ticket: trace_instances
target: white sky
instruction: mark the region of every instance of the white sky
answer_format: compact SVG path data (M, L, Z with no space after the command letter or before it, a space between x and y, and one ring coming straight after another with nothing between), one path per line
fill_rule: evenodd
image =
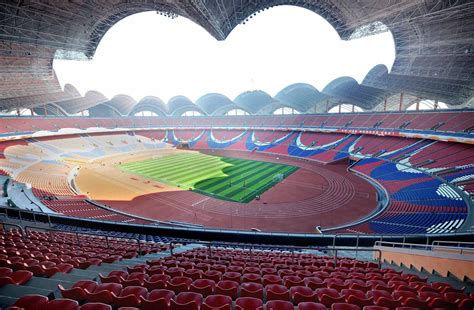
M159 97L166 102L175 95L184 95L194 101L206 93L219 92L233 99L239 94L248 90L264 90L273 96L284 87L294 83L308 83L321 90L332 80L341 76L350 76L361 82L369 70L377 64L385 64L390 70L395 58L395 50L392 34L386 33L350 41L342 41L329 23L318 15L306 9L289 6L279 6L259 13L244 25L237 26L225 41L217 41L202 28L186 18L171 19L152 12L142 13L125 18L110 29L103 38L92 61L77 61L55 60L54 67L62 86L67 83L74 85L83 95L90 90L98 90L109 98L119 94L131 95L135 100L151 95Z

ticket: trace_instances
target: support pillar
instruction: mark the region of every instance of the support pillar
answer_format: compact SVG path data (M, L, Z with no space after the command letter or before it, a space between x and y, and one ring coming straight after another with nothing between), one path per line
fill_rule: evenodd
M402 92L400 95L399 110L400 111L402 111L403 105L403 99L404 95Z
M420 107L420 98L417 98L416 105L416 111L419 111Z
M387 109L387 97L385 97L384 102L384 111L388 110Z

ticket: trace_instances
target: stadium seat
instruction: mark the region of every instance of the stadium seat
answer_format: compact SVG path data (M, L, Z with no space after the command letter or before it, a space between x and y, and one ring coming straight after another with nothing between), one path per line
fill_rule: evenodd
M249 297L238 297L235 303L235 310L263 310L264 306L263 307L263 302L261 299Z
M249 282L258 283L262 283L262 280L260 274L252 273L242 274L242 283Z
M119 295L122 289L122 285L117 283L104 283L102 284L98 284L92 292L85 289L84 291L86 298L87 302L96 302L108 304L112 304L114 300L114 295L117 296Z
M175 276L177 277L172 277L167 283L167 289L169 289L173 291L177 294L184 292L189 291L190 287L190 286L193 282L191 278L179 276Z
M301 286L305 285L304 280L299 277L295 275L296 276L284 276L283 279L284 284L287 288L291 288L293 286Z
M75 310L79 309L79 305L77 301L69 299L55 299L50 301L43 305L42 310Z
M261 299L263 300L264 290L264 289L263 285L259 283L249 282L245 282L240 285L240 297L251 297Z
M215 283L213 280L205 279L196 279L190 286L189 291L199 293L205 297L213 294L215 287Z
M113 298L113 302L116 306L121 307L140 307L140 298L147 296L148 292L146 288L139 286L127 286L121 290L120 294L116 295L112 292Z
M362 309L358 306L353 304L345 303L333 303L331 306L331 310L359 310Z
M220 281L222 277L223 281L224 280L222 272L214 270L208 270L210 271L206 271L202 274L202 278L212 280L216 283ZM240 283L240 273L239 275L239 281L236 281Z
M202 310L231 310L232 308L232 300L229 296L219 295L211 295L206 297L201 307Z
M236 299L237 297L238 292L239 288L239 283L238 283L234 281L226 280L222 280L217 283L215 290L215 294L223 295L231 297L232 299Z
M323 282L323 280L318 277L306 277L308 278L304 278L304 281L305 285L309 287L313 290L315 290L319 288L325 288L326 286Z
M0 287L1 287L8 284L18 285L22 285L26 283L33 277L33 273L29 271L25 270L17 270L19 271L14 271L6 275L0 277Z
M269 284L282 284L282 280L280 276L277 275L272 273L273 274L266 274L262 276L262 281L264 286L268 285ZM263 274L263 270L262 268L262 272ZM276 270L275 271L276 273Z
M83 280L76 282L70 289L66 289L60 284L58 284L58 288L64 298L69 299L75 300L79 302L85 301L86 299L86 295L85 290L90 291L88 292L93 292L97 286L97 282L89 280Z
M35 294L37 295L26 295L18 299L12 306L13 307L17 307L21 309L30 310L41 310L44 305L48 303L48 298L44 296Z
M155 275L151 275L148 279L144 279L144 284L143 284L147 289L148 291L152 291L156 289L163 289L167 287L167 283L171 278L170 276L162 274L153 274Z
M320 303L312 302L302 302L298 304L298 310L326 310L327 308L326 306Z
M171 300L170 309L173 310L199 310L201 306L203 299L202 295L198 293L190 292L181 292L176 296L174 300L172 298Z
M194 281L194 280L201 279L202 277L203 271L199 269L185 269L184 274L185 277L189 277L190 278Z
M290 294L294 304L298 304L302 302L313 302L317 301L316 294L311 288L304 286L294 286L290 288Z
M87 303L79 307L80 310L112 310L112 307L109 305L101 303Z
M267 301L276 300L290 301L290 297L288 288L282 285L272 284L268 284L270 285L265 286Z
M164 289L156 289L149 292L147 296L140 296L141 304L141 308L144 310L148 310L161 309L165 310L169 309L170 305L170 301L175 297L175 293L173 291Z
M268 310L294 310L294 308L293 304L288 301L280 300L269 300L265 305L265 309Z
M234 281L240 284L241 282L241 274L236 272L227 272L223 274L222 275L222 280L227 280Z

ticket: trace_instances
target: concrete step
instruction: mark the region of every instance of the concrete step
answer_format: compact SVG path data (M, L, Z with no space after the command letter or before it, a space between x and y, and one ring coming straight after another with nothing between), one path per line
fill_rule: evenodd
M57 290L57 285L60 284L64 286L62 287L69 288L75 283L67 280L48 278L34 277L24 285L23 286L34 288L45 289L43 290L53 291Z
M51 290L44 289L35 287L25 286L24 285L20 286L9 284L0 288L0 296L4 296L15 299L15 300L25 295L32 294L38 294L50 297L53 297L53 291Z
M4 309L8 309L7 308L15 303L17 299L16 297L5 296L1 296L0 294L0 310Z

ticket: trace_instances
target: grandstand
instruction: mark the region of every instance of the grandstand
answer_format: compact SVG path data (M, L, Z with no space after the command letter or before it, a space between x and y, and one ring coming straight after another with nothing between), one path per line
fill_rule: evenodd
M474 31L474 4L470 1L341 1L133 1L6 1L0 3L0 132L0 309L289 309L381 309L474 309L473 237L474 217L474 80L472 39ZM219 40L262 10L285 4L303 7L325 18L344 41L391 30L397 50L392 69L379 64L371 69L360 83L349 77L338 77L320 90L306 83L291 84L272 96L262 90L245 91L233 99L218 93L204 94L194 102L178 94L167 102L151 95L137 101L126 94L109 98L92 89L83 96L69 83L62 90L52 65L54 59L90 60L106 31L126 16L150 10L171 18L178 15L194 21ZM420 110L420 103L430 101L431 110Z

